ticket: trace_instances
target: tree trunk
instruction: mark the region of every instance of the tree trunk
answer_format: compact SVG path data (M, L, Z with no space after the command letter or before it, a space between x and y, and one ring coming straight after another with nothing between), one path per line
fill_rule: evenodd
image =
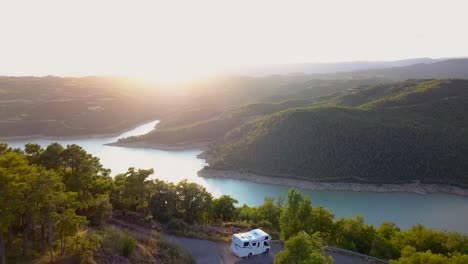
M35 223L33 215L30 216L30 221L27 222L30 223L30 227L32 231L31 235L31 239L33 242L37 242L36 241Z
M61 241L60 239L61 247L61 256L65 255L64 254L65 246L65 241L64 236L61 236Z
M23 245L23 256L27 256L28 252L29 240L29 233L31 228L32 220L33 216L32 213L27 213L23 223L24 228Z
M47 221L48 235L48 244L50 256L50 260L52 264L54 262L53 249L53 231L52 220L49 216Z
M23 236L23 256L27 256L28 246L28 229L29 229L27 225L26 225L23 232L24 233Z
M46 240L45 230L45 226L44 223L41 222L40 228L41 230L40 229L41 235L41 241L40 243L42 252L46 251L45 250L45 243L44 243Z
M0 262L1 264L5 264L6 262L5 250L4 243L3 232L0 232Z
M52 246L49 246L50 261L50 263L53 263L54 261L53 250Z
M13 228L11 225L8 229L8 234L7 247L8 249L12 249L12 245L14 237L13 236Z

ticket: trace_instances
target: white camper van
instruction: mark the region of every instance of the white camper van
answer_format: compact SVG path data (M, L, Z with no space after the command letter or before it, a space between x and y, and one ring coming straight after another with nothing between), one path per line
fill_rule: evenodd
M231 250L236 256L242 257L248 257L264 253L268 253L270 250L270 245L268 241L271 241L271 236L266 233L260 229L255 229L245 233L234 234L232 237Z

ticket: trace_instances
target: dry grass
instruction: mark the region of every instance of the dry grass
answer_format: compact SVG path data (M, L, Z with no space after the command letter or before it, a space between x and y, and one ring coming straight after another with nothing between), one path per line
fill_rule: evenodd
M250 230L251 226L249 224L232 222L221 223L201 225L197 224L190 225L180 220L175 219L170 221L166 226L165 231L170 234L201 239L219 241L224 241L228 242L232 239L232 234L236 233L243 232Z
M104 239L103 244L100 250L94 254L94 261L97 263L109 264L144 263L166 263L170 264L174 263L194 263L192 256L187 250L181 248L177 245L159 239L159 235L149 236L145 235L138 232L134 232L115 227L109 227L104 230ZM130 246L130 250L127 245L133 244L128 241L134 241L134 246Z

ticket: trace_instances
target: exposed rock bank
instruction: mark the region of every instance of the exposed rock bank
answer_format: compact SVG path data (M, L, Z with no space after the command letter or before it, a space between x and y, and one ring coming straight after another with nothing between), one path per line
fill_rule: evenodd
M410 192L419 194L438 193L446 193L464 196L468 196L468 189L447 185L413 183L399 184L368 184L356 183L314 182L303 180L265 176L249 173L225 170L218 170L207 168L205 168L198 172L198 176L209 178L222 178L244 180L250 181L263 184L270 184L287 186L311 190L328 191L343 191L366 192L378 192L382 193L397 192Z

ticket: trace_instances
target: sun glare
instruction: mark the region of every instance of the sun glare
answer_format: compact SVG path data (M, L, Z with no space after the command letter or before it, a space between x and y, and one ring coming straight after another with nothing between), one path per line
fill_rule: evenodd
M214 74L214 71L210 70L206 67L191 67L185 64L179 65L166 65L166 67L156 68L152 68L133 73L134 76L140 78L150 81L155 81L170 84L181 84L197 80L208 76Z
M465 54L468 40L454 25L466 25L465 4L460 1L457 8L449 4L440 6L439 1L406 1L402 0L388 1L361 0L351 1L293 1L237 1L208 0L192 1L112 1L108 0L96 1L89 0L73 1L52 0L34 1L15 0L6 2L0 9L0 29L2 36L0 47L0 75L53 75L70 76L93 75L117 75L136 76L173 82L185 81L221 71L232 66L258 64L275 64L367 60L391 60L414 57L447 57ZM425 17L415 20L413 15L420 10L423 5ZM458 41L446 42L455 36ZM366 9L356 8L365 5Z

